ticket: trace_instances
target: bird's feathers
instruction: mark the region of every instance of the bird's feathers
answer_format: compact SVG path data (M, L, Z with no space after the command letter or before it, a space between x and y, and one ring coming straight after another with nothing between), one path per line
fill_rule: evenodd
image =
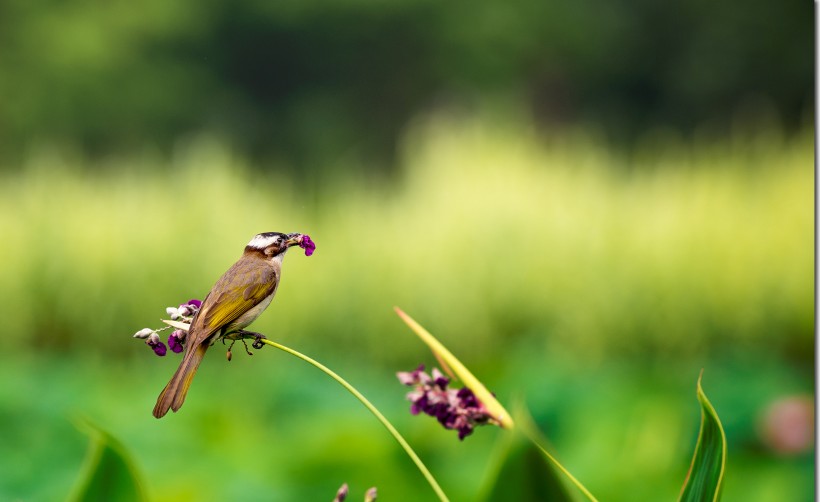
M231 326L238 318L274 293L277 283L277 271L275 267L267 263L262 264L254 263L249 259L244 259L239 261L226 272L215 285L205 300L199 313L192 325L192 330L195 334L196 339L191 341L198 343L206 339L224 327L229 327L237 329L245 326Z
M154 416L161 419L170 409L176 411L182 406L193 378L203 357L214 337L225 335L243 328L252 322L269 303L277 288L281 267L281 254L270 261L247 253L222 275L205 299L199 311L192 321L187 337L185 354L178 369L158 398L154 411Z
M159 396L156 404L153 413L156 418L161 418L171 409L176 412L182 405L197 369L209 345L207 344L200 344L196 349L187 351L179 367L169 382Z

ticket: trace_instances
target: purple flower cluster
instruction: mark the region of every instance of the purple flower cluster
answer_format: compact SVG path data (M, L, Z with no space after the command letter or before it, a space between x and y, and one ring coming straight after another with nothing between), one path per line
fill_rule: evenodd
M299 244L299 246L305 250L305 256L311 256L314 252L316 248L315 244L307 234L302 234Z
M187 303L179 305L179 307L170 307L166 308L166 313L170 316L171 320L177 321L179 320L190 323L192 318L201 307L201 301L196 299L190 299Z
M424 372L424 365L420 365L417 369L411 372L398 372L397 377L401 383L415 389L406 395L411 404L410 412L415 415L421 412L434 417L447 429L454 429L458 431L458 436L460 440L471 434L475 426L495 422L470 389L465 387L460 389L447 389L450 380L446 377L435 367L432 371L432 376Z
M169 347L173 353L179 353L183 351L187 332L182 329L174 330L168 338L168 347L163 343L158 333L170 328L166 327L154 330L147 328L141 330L134 334L134 338L145 339L145 343L152 349L157 356L165 356ZM201 307L201 301L196 299L191 299L187 303L179 305L179 307L168 307L165 312L174 320L189 324L192 322L194 315L198 312Z

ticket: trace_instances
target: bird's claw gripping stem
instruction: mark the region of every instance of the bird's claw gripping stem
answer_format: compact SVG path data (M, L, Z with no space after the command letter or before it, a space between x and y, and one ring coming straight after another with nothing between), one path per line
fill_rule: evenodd
M267 337L259 333L242 330L240 330L236 333L241 336L242 339L248 339L253 338L254 342L252 343L252 347L258 350L262 348L264 344L261 340Z

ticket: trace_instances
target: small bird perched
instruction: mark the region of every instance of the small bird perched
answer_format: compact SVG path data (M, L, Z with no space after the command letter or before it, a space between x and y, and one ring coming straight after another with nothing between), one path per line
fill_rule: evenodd
M271 302L277 290L281 275L282 260L289 247L296 245L304 248L307 256L311 255L316 246L307 235L297 233L285 234L277 232L269 232L256 235L245 248L242 257L227 270L211 289L191 323L186 339L185 353L179 367L159 396L152 415L160 419L171 409L175 412L182 406L193 378L209 346L218 338L235 333L262 336L254 333L245 332L244 328L253 322Z

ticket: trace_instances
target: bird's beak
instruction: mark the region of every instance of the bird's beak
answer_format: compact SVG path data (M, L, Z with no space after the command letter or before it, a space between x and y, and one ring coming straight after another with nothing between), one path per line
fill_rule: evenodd
M293 245L298 245L302 242L302 238L303 238L302 234L296 233L292 233L294 234L288 234L288 238L285 242L288 248L289 247Z

